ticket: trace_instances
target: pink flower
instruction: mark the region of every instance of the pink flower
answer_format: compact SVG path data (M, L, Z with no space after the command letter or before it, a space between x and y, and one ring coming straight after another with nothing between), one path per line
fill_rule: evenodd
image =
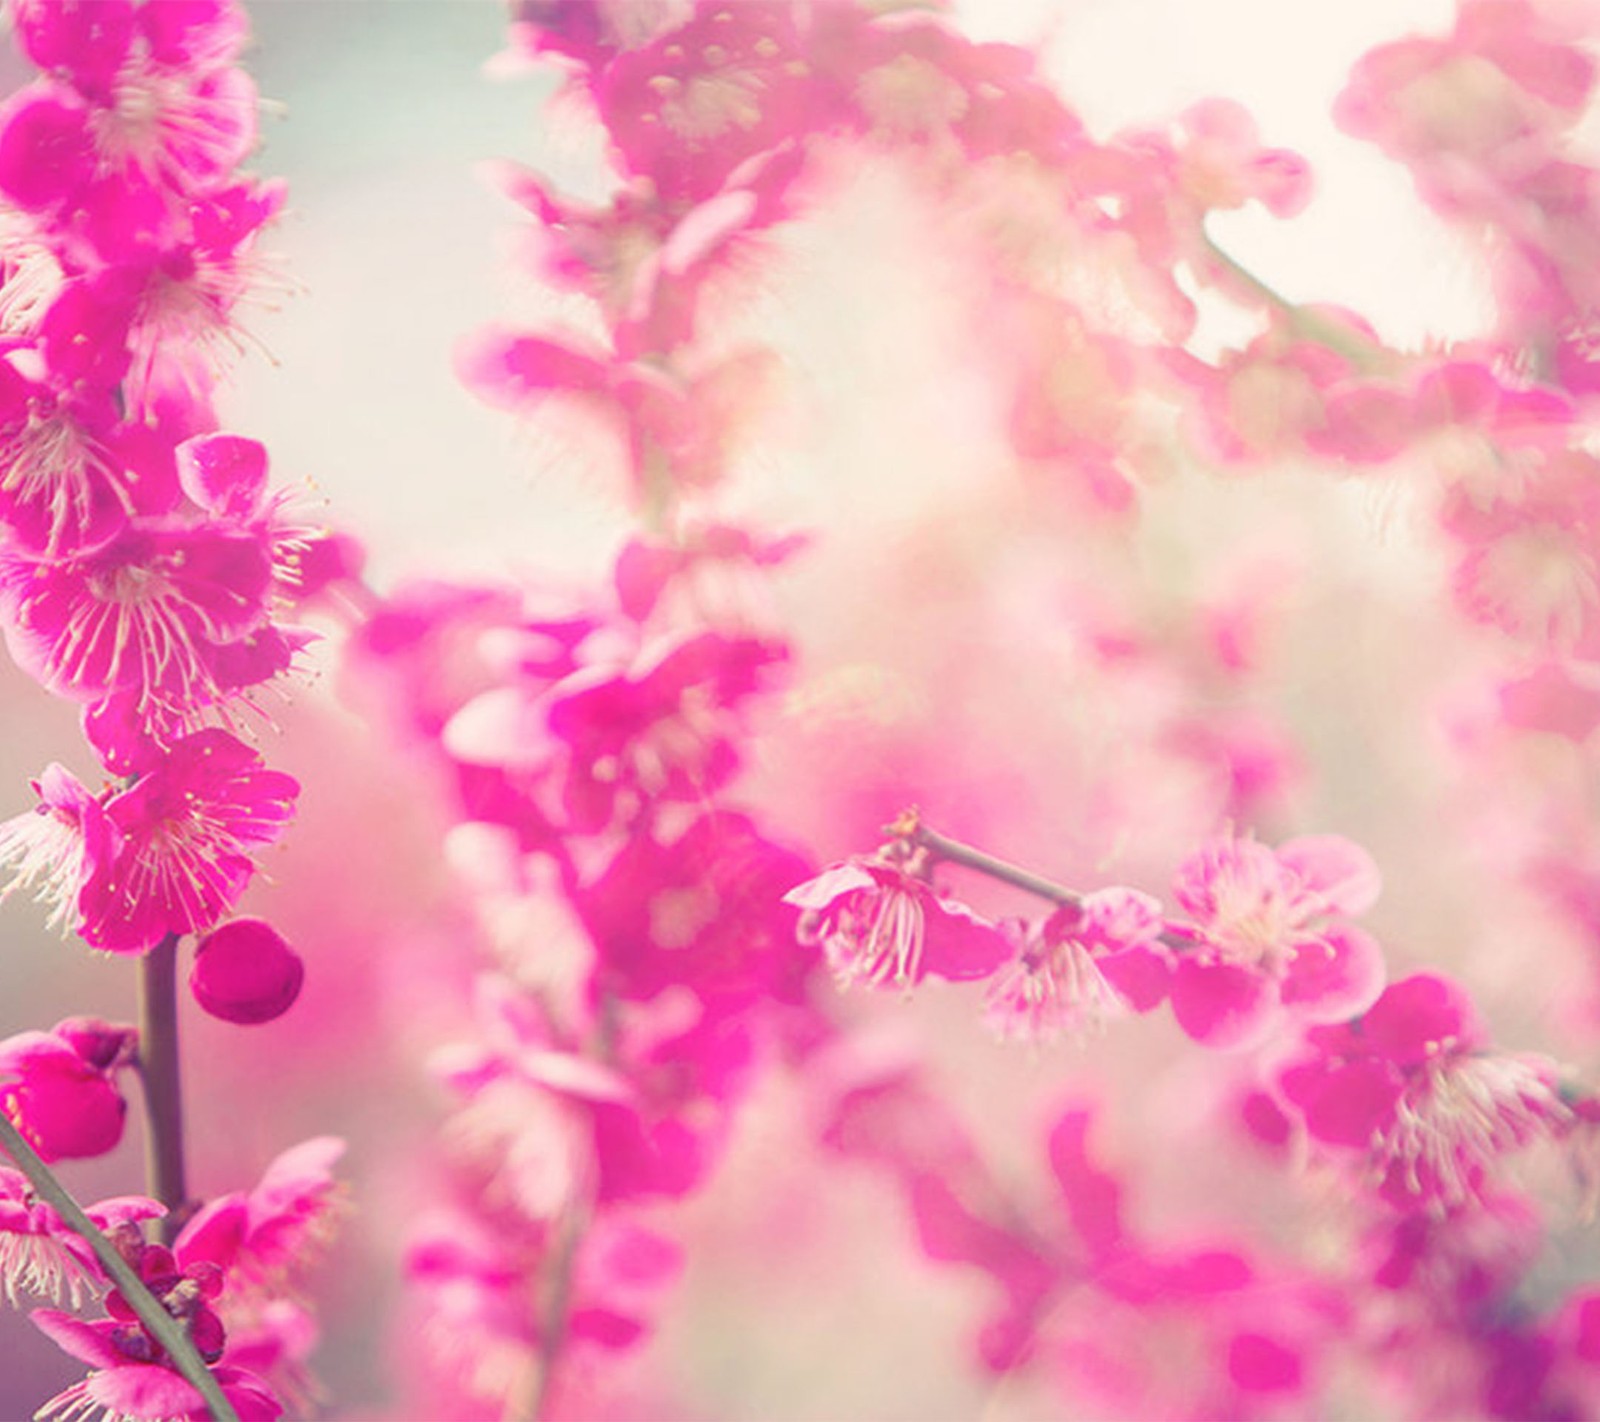
M1279 1080L1286 1097L1298 1108L1311 1135L1322 1143L1364 1152L1383 1198L1397 1209L1451 1210L1483 1196L1491 1168L1502 1156L1533 1141L1562 1134L1573 1121L1573 1112L1561 1099L1554 1063L1543 1057L1490 1052L1468 996L1456 983L1435 974L1418 974L1391 985L1355 1024L1315 1028L1307 1036L1308 1051L1284 1069Z
M1078 905L1063 906L1027 934L1016 957L992 978L985 997L985 1018L1001 1037L1040 1041L1098 1026L1106 1019L1131 1009L1144 1013L1164 1000L1171 971L1170 955L1160 941L1164 926L1158 901L1133 889L1110 888L1086 895Z
M24 1175L0 1167L0 1294L16 1308L21 1293L29 1293L58 1302L66 1298L74 1309L81 1308L86 1295L106 1283L103 1269L85 1240L62 1220L53 1207L37 1198ZM122 1197L86 1207L86 1213L101 1231L114 1236L126 1227L160 1217L166 1210L158 1202L140 1197Z
M258 1292L279 1289L305 1273L327 1243L341 1205L342 1191L332 1172L346 1145L334 1137L317 1137L281 1153L267 1167L254 1189L214 1197L185 1224L174 1249L186 1266L206 1261L227 1273L231 1289Z
M32 785L40 800L35 809L0 824L0 864L14 868L13 876L0 891L0 900L20 888L37 888L37 897L52 905L48 924L59 931L77 922L82 891L89 880L105 872L115 851L116 833L99 800L68 771L52 763Z
M14 7L18 39L28 56L51 75L18 93L7 103L0 143L0 186L16 203L37 214L77 214L77 224L60 223L57 231L77 237L85 228L125 253L133 241L161 240L182 229L189 203L223 181L250 150L255 140L255 89L247 75L229 64L246 36L241 11L229 3L132 5L131 0L97 0L92 4L63 4L56 0L24 0Z
M198 711L220 702L237 679L225 662L225 650L266 624L273 569L270 545L263 536L221 528L135 525L94 550L49 561L8 553L0 557L0 610L7 642L17 663L52 692L87 703L126 692L159 743L194 721Z
M211 728L186 737L155 767L108 801L104 811L119 835L117 852L107 867L90 878L81 897L82 935L91 946L110 952L140 953L168 935L200 932L214 925L237 901L256 870L250 853L275 841L290 818L300 786L291 776L265 768L259 755L226 731Z
M1193 921L1170 924L1170 931L1194 945L1180 953L1170 990L1178 1024L1194 1039L1212 1047L1236 1049L1259 1044L1288 1016L1312 1022L1332 1022L1357 1014L1375 1000L1384 981L1381 952L1371 937L1335 917L1363 912L1377 897L1380 876L1369 856L1356 845L1333 835L1290 840L1276 850L1232 834L1211 843L1178 867L1173 894Z
M165 1350L122 1306L123 1316L87 1322L53 1309L34 1310L31 1317L36 1326L67 1353L95 1369L84 1381L74 1384L52 1398L35 1414L41 1421L80 1422L98 1413L108 1422L206 1422L212 1415L200 1392L171 1366ZM243 1422L272 1422L283 1414L281 1405L259 1378L239 1368L225 1365L210 1369L218 1385ZM179 1296L202 1355L221 1356L220 1326L214 1329L205 1321L216 1319L198 1293ZM175 1295L185 1281L177 1277L166 1293ZM166 1281L158 1277L146 1279L157 1290Z
M136 1035L132 1028L120 1028L92 1019L68 1019L48 1032L24 1032L0 1042L0 1105L42 1159L91 1158L110 1150L120 1141L127 1105L113 1077L132 1060Z
M834 865L784 895L784 901L804 910L799 929L802 941L819 942L841 987L893 985L908 989L930 974L957 981L988 977L1012 951L998 928L956 901L938 895L928 883L885 859L859 857Z
M603 988L630 998L650 998L680 983L706 1002L751 1004L770 994L787 999L797 995L810 955L797 952L794 941L794 910L780 903L780 894L809 866L797 855L766 839L746 816L720 812L697 817L677 838L661 839L652 834L635 834L621 847L594 884L584 890L577 904L599 950L598 974Z

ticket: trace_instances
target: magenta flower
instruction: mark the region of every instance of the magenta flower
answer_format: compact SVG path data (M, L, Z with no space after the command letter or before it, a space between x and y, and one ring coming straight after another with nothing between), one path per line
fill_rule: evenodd
M198 1390L164 1362L146 1361L151 1352L165 1360L165 1352L142 1330L111 1320L84 1321L51 1308L32 1312L33 1323L67 1353L95 1369L84 1381L74 1384L48 1401L35 1415L42 1422L81 1422L98 1414L108 1422L207 1422L212 1413ZM272 1422L282 1415L282 1407L260 1379L240 1368L222 1366L211 1369L218 1385L243 1422Z
M136 1032L92 1019L68 1019L48 1032L28 1031L0 1041L0 1106L44 1161L94 1157L113 1149L121 1138L127 1104L115 1081L115 1074L133 1059Z
M177 1256L187 1267L205 1261L226 1273L232 1290L271 1291L303 1273L328 1242L341 1207L343 1191L331 1172L346 1147L342 1139L318 1136L282 1153L267 1166L255 1188L213 1198L188 1221L174 1246Z
M0 900L20 888L35 888L38 898L52 905L48 924L59 931L78 920L81 894L86 884L109 867L115 848L117 835L99 800L68 771L52 763L32 785L40 801L33 810L0 824L0 866L10 866L14 874L0 891Z
M600 951L598 969L602 986L627 998L650 998L679 983L707 1002L752 1004L768 994L793 999L812 955L798 953L794 939L795 911L779 902L781 893L809 868L799 856L766 839L749 818L727 812L700 816L672 840L641 833L630 837L579 901L578 908Z
M49 555L96 546L112 537L127 521L126 474L110 440L117 419L109 391L94 389L65 394L23 376L12 361L0 361L0 517L19 549Z
M106 1282L102 1267L85 1240L62 1220L52 1206L36 1197L29 1182L18 1172L0 1167L0 1295L16 1308L21 1294L28 1293L59 1303L64 1297L75 1310L81 1307L86 1295L97 1290ZM165 1214L164 1206L143 1197L119 1197L86 1207L86 1214L108 1236Z
M56 694L88 703L128 692L159 740L192 722L197 710L222 701L229 680L221 670L222 650L266 624L272 577L271 547L263 536L216 527L162 527L136 524L97 549L46 562L11 552L0 557L0 608L7 642L18 665Z
M1280 1086L1300 1113L1311 1136L1324 1144L1364 1152L1382 1198L1399 1210L1451 1210L1483 1196L1491 1168L1501 1157L1537 1139L1559 1136L1573 1123L1573 1112L1561 1099L1554 1063L1543 1057L1492 1052L1465 990L1441 975L1418 974L1391 985L1357 1023L1313 1029L1307 1036L1307 1051L1281 1071Z
M1213 1048L1237 1049L1260 1044L1287 1016L1311 1022L1335 1022L1359 1013L1376 999L1383 983L1383 961L1376 941L1336 916L1363 912L1377 897L1380 876L1369 856L1355 844L1332 835L1289 840L1277 850L1231 834L1213 842L1178 867L1173 895L1192 918L1169 925L1169 932L1193 944L1179 955L1171 986L1172 1009L1180 1025L1194 1039Z
M293 777L266 768L257 753L225 731L211 728L183 738L160 764L108 801L104 811L119 835L117 853L103 872L90 877L81 896L82 936L92 947L119 953L142 953L169 934L189 934L209 929L236 903L256 870L250 852L276 841L291 816L299 788Z
M245 37L242 13L229 3L135 5L129 0L102 0L82 5L46 0L25 0L13 7L18 39L30 59L49 74L9 101L0 138L0 189L25 209L42 214L78 213L77 224L59 223L58 232L76 236L85 229L114 243L112 251L121 255L136 241L161 240L182 227L189 202L220 183L249 152L255 140L255 88L245 73L229 66Z
M1148 1012L1166 997L1172 957L1160 941L1164 926L1158 901L1133 889L1110 888L1086 895L1078 905L1064 906L1027 933L1015 958L993 977L985 995L985 1019L1001 1037L1037 1042L1100 1025L1105 1019L1130 1010Z
M803 941L819 942L838 982L847 988L861 982L872 988L890 984L908 989L928 975L959 981L988 977L1010 956L1011 949L1000 929L954 900L941 896L924 880L879 857L859 857L834 865L784 895L784 901L804 910L798 930Z

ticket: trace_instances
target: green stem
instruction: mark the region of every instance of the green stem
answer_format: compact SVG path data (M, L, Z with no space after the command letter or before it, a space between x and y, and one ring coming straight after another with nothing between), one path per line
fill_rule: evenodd
M161 1226L162 1239L169 1245L184 1222L189 1201L186 1183L178 1031L176 965L179 935L169 934L140 959L138 977L139 1050L138 1066L146 1103L145 1159L148 1192L168 1209Z
M201 1394L214 1422L240 1422L237 1415L182 1325L160 1304L129 1264L55 1177L4 1112L0 1112L0 1146L10 1155L39 1198L46 1202L88 1245L137 1317L166 1351L177 1371Z
M1383 349L1346 328L1291 301L1220 247L1211 236L1202 229L1202 238L1209 255L1232 276L1248 287L1262 300L1280 311L1297 334L1303 338L1324 346L1343 356L1359 369L1371 373L1382 365Z

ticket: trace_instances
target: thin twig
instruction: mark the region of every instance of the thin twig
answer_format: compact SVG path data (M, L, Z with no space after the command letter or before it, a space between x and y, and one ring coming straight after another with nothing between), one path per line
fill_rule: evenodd
M1364 373L1376 371L1382 364L1383 348L1329 319L1290 300L1220 247L1210 235L1202 229L1202 240L1209 255L1233 277L1249 288L1265 302L1280 311L1291 326L1301 337L1326 347L1343 356Z
M923 824L915 810L909 810L884 829L886 833L924 848L936 859L962 865L1061 905L1075 907L1082 903L1082 895L1076 891L968 845L942 835Z

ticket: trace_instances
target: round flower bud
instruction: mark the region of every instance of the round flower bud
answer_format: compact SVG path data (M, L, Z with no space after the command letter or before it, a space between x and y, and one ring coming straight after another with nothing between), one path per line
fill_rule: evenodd
M238 918L224 924L199 940L189 984L197 1002L210 1015L236 1024L251 1025L269 1022L286 1012L298 996L304 977L303 961L276 930L258 918Z

